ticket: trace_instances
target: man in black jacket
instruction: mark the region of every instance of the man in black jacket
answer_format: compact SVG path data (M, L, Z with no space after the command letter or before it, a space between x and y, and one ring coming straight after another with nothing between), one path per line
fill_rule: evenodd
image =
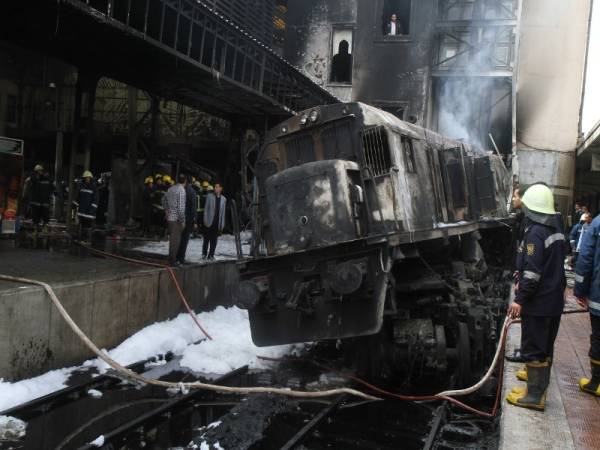
M82 175L82 179L79 183L77 189L75 205L78 209L77 216L78 214L80 225L80 238L90 237L92 227L95 221L98 205L98 199L99 195L97 186L90 171L86 170Z
M564 266L566 247L562 226L558 224L552 192L546 185L536 184L528 189L522 198L523 210L526 216L523 240L519 244L517 259L518 283L514 301L509 308L509 315L513 317L521 317L521 353L526 365L526 373L518 377L527 381L527 388L514 388L507 397L507 401L516 406L544 411L545 407L546 391L549 384L554 345L557 334L564 305L564 292L566 285Z
M185 226L181 236L181 240L177 254L177 262L180 264L185 264L185 256L191 233L196 225L197 207L198 198L196 192L192 186L192 180L189 176L184 186L186 195L185 204ZM186 181L186 177L180 174L181 180Z
M389 21L386 24L386 35L400 35L404 34L403 31L402 25L401 23L397 21L397 16L396 14L392 14Z
M55 187L42 166L38 164L34 169L34 173L28 181L29 196L29 204L34 225L45 225L49 220L50 203L52 196L55 191Z

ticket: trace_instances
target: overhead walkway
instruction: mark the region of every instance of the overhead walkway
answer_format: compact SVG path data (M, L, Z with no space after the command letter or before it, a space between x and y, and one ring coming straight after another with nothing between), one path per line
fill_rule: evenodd
M315 83L246 31L216 12L206 3L194 0L4 0L0 6L0 39L5 40L59 58L93 74L110 77L169 99L225 117L240 116L250 117L279 116L284 117L315 105L337 102L339 100Z

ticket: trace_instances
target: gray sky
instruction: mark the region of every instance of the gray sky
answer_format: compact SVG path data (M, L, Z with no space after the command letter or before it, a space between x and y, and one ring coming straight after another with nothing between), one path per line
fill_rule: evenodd
M582 131L585 135L591 130L594 125L600 121L600 0L594 0L594 6L592 16L590 35L590 43L588 51L588 62L582 120Z

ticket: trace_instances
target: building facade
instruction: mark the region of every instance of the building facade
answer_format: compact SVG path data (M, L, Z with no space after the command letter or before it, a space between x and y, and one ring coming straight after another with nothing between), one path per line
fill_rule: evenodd
M322 0L289 0L288 5L284 56L316 81L346 101L362 101L386 110L405 120L438 130L444 134L469 141L485 148L493 148L491 136L501 152L507 155L511 153L513 140L515 48L520 4L518 0L497 1L479 0L348 0L337 2ZM345 55L346 42L350 57ZM340 63L348 66L340 70Z
M575 150L577 145L590 0L411 0L288 0L284 56L314 80L345 101L362 101L389 111L401 118L486 149L499 151L512 166L515 181L525 186L541 180L552 187L562 211L569 209L573 194Z

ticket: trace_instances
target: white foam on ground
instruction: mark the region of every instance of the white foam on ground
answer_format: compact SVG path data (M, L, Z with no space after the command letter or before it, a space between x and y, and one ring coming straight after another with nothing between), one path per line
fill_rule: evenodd
M214 340L210 341L206 340L198 344L187 347L184 351L180 365L198 372L222 374L247 364L251 368L266 368L270 363L257 358L261 356L279 358L293 351L295 347L290 345L267 347L257 347L252 343L247 311L235 307L227 309L219 306L209 317L202 318L204 324L208 329Z
M90 442L90 445L95 447L99 447L103 446L105 442L105 438L104 435L101 435L94 440L95 441Z
M26 422L14 417L2 415L0 415L0 441L5 440L12 440L22 438L25 434L27 425Z
M13 383L4 381L0 378L0 411L4 410L31 400L51 393L62 388L66 387L66 382L70 374L74 368L62 369L54 370L33 378L19 381Z
M215 252L215 260L235 260L237 257L234 235L221 235L218 240ZM202 258L202 252L203 238L189 239L185 260L190 262L197 263L207 263ZM135 247L133 250L147 253L158 254L167 256L169 244L167 239L163 241L151 242L139 247ZM242 254L246 256L249 255L250 249L249 238L250 240L250 232L241 233L242 249Z
M87 394L94 398L101 398L103 395L104 394L100 391L95 389L89 389L87 392Z
M192 319L188 314L181 314L174 319L149 325L124 341L116 348L108 352L110 356L122 365L128 365L161 354L171 352L177 355L183 355L181 365L196 371L211 374L222 374L244 365L248 365L252 368L265 368L269 363L258 359L258 355L277 358L292 352L295 346L257 347L252 343L247 311L234 307L230 308L218 307L213 311L196 315L199 320L214 340L206 340L196 345L190 345L204 337ZM51 371L37 377L11 383L0 380L0 411L7 409L66 387L66 382L73 371L82 367L72 367ZM97 358L84 362L83 367L95 367L103 373L109 366Z

